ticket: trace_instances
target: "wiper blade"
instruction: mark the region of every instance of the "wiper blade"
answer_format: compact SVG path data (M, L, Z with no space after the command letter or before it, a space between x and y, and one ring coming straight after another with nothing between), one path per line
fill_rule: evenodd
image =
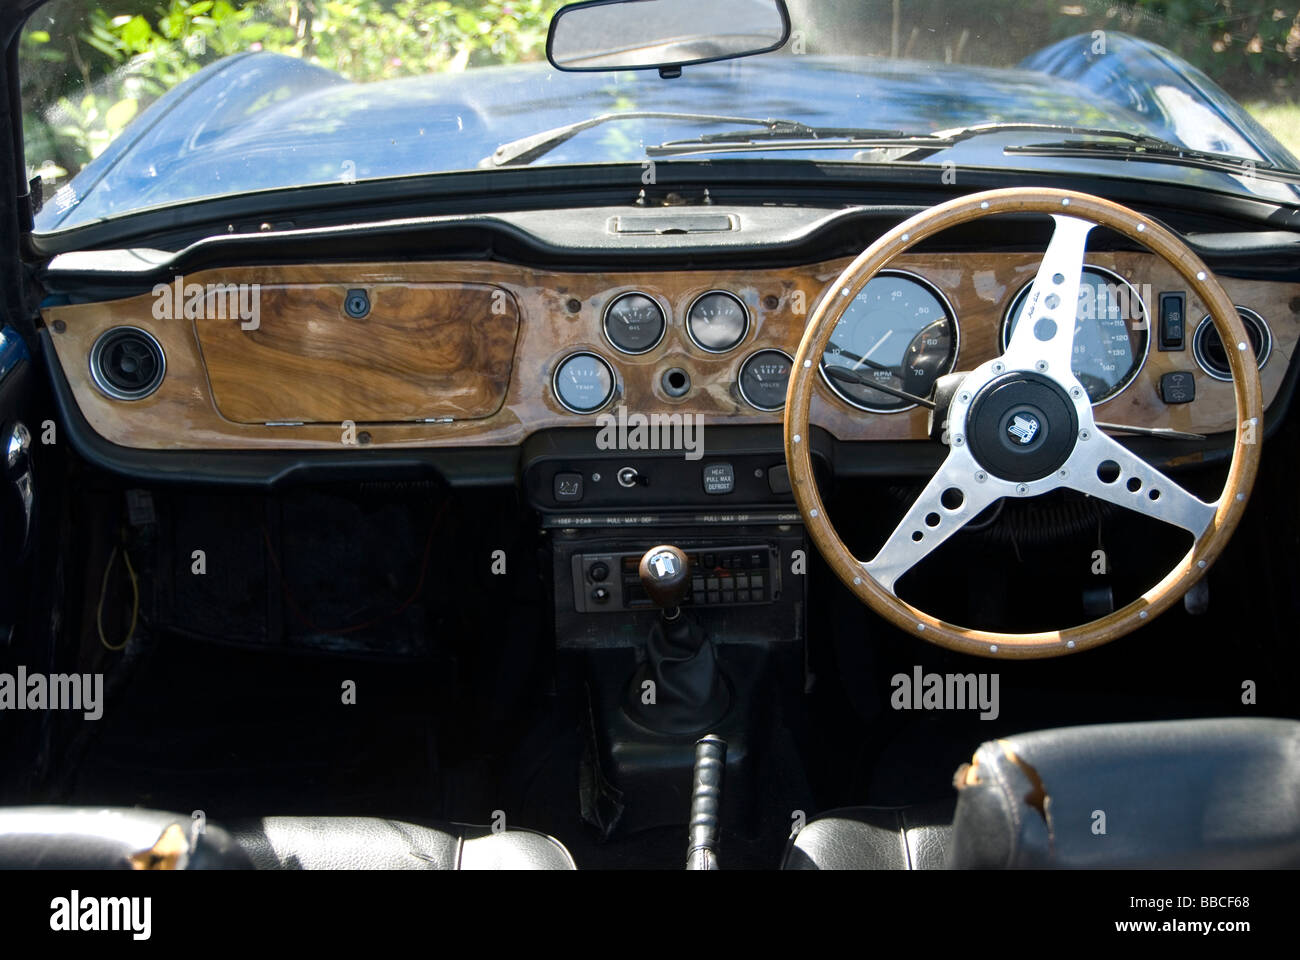
M923 160L936 153L976 137L1008 133L1039 132L1068 137L1086 137L1091 139L1005 147L1003 152L1029 155L1122 157L1209 167L1227 172L1248 174L1252 170L1264 177L1300 183L1300 175L1271 165L1242 158L1193 150L1153 135L1117 129L1036 122L1003 122L997 121L926 133L806 127L758 134L745 130L709 134L688 140L669 141L646 149L648 157L754 150L786 150L904 148L904 152L881 158L892 162Z
M1051 143L1006 146L1003 153L1084 159L1117 159L1186 166L1292 184L1300 184L1300 173L1265 162L1236 156L1197 150L1158 140L1153 143L1114 143L1065 140Z
M586 130L615 121L647 119L664 119L690 122L738 124L765 128L761 134L731 132L717 135L724 141L742 135L747 137L800 136L815 134L815 129L797 121L769 118L756 118L720 115L654 111L627 111L618 113L603 114L550 129L502 144L495 149L492 155L480 161L480 167L497 167L527 165ZM884 132L898 134L897 130Z
M1036 132L1118 138L1136 143L1160 145L1166 142L1150 135L1106 128L1095 128L1036 122L989 122L927 133L851 128L815 127L794 123L790 128L777 130L771 134L757 135L750 131L733 131L709 134L697 138L669 141L647 149L648 156L754 149L836 149L870 147L916 147L918 152L942 150L974 137L1003 132ZM913 159L910 152L904 158Z

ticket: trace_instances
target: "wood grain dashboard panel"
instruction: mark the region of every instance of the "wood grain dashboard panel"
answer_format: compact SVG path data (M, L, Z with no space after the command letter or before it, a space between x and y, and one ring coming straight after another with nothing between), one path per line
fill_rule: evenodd
M793 355L813 309L849 260L779 269L727 269L601 273L558 272L490 262L297 265L214 270L188 275L185 282L252 284L286 292L287 300L263 296L261 340L240 329L238 320L155 320L152 293L116 301L48 307L43 315L79 406L93 428L112 443L146 449L253 449L334 448L351 438L338 421L355 421L361 442L383 447L517 444L536 429L595 425L596 415L573 415L552 396L551 377L557 363L574 351L593 351L608 360L616 372L616 392L608 409L622 402L630 412L702 414L707 426L781 423L781 412L759 412L744 401L735 385L740 365L755 351L772 347ZM1098 420L1207 433L1231 429L1235 418L1231 385L1204 375L1191 355L1191 336L1205 309L1189 295L1187 349L1161 353L1153 340L1145 366L1129 388L1096 407ZM962 334L957 370L970 369L996 354L1002 319L1015 293L1032 279L1040 254L906 254L893 265L923 276L952 302ZM96 388L88 367L89 350L101 332L126 323L153 333L167 354L167 375L158 391L142 401L115 401ZM1273 353L1261 375L1266 407L1276 397L1300 336L1300 285L1222 278L1234 302L1262 314L1273 331ZM926 437L926 412L870 413L849 406L819 382L810 421L842 440L919 439ZM744 342L725 354L709 354L692 343L684 328L686 311L697 295L721 288L743 300L752 319ZM668 318L667 333L654 349L634 357L615 350L602 333L603 310L615 297L634 290L657 299ZM1154 301L1160 292L1183 289L1171 267L1145 253L1095 253L1087 262L1119 272ZM406 304L367 326L345 322L341 309L342 290L380 290L405 291ZM483 317L475 291L504 290L518 313L512 366L500 365L509 323ZM447 296L450 288L477 305L470 312L487 331L469 321L440 330L422 296ZM1194 373L1198 398L1191 404L1165 405L1158 393L1160 375L1177 369ZM662 389L661 374L674 366L687 371L693 384L685 397L672 398ZM476 365L485 382L468 388L447 365L460 350L464 364ZM458 411L451 422L421 422L420 412L440 404ZM485 414L493 402L491 370L509 379L497 409ZM278 427L260 421L320 421ZM318 338L312 317L327 317Z
M257 318L243 322L207 316L194 321L214 404L221 415L237 423L261 425L269 421L332 422L467 420L487 418L501 408L509 385L519 321L515 300L502 288L481 284L380 283L365 289L365 316L350 317L343 307L351 289L343 284L305 284L260 286Z

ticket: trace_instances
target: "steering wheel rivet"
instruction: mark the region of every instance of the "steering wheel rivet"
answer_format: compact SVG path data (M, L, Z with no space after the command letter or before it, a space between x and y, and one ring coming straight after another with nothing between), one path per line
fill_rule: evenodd
M1067 648L1071 648L1071 649L1075 647L1075 641L1071 640L1066 642Z
M1136 228L1138 232L1145 232L1145 223L1139 223Z
M1070 203L1070 198L1067 197L1062 199L1062 205L1067 207Z
M1197 271L1196 278L1201 281L1204 281L1206 278L1206 273L1203 271Z
M812 364L810 359L806 359L804 363L804 367L806 368L810 368Z
M1139 612L1139 616L1141 619L1145 619L1148 617L1148 613L1145 609Z
M996 644L990 645L990 653L997 653L999 648Z
M1206 567L1207 563L1204 559L1198 560L1197 564L1198 568L1202 568L1202 569Z
M1239 501L1244 501L1245 497L1245 493L1238 493L1235 498Z
M800 435L796 434L793 438L793 442L795 443L799 443L801 439Z
M904 243L910 241L910 233L904 233L901 238Z
M923 623L918 623L917 626L918 631L924 632L925 628L925 624Z
M856 585L860 585L862 581L860 577L855 576L854 579L854 584Z
M989 205L988 201L982 201L980 205L981 209L988 209Z
M1237 345L1237 349L1240 351L1244 351L1246 348L1246 342L1239 342Z
M813 508L810 512L810 514L813 518L817 517L819 513L817 509Z

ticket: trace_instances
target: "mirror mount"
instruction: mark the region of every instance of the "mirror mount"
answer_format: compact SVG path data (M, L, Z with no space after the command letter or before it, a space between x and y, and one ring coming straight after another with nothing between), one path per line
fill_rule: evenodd
M785 0L711 0L703 5L699 0L588 0L563 6L551 19L546 46L547 60L559 71L584 72L655 69L663 79L679 78L685 66L768 53L783 47L790 36L791 25Z

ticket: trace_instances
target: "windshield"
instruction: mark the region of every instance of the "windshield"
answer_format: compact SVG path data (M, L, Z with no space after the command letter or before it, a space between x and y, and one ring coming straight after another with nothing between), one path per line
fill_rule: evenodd
M19 54L28 177L41 179L37 231L56 231L155 207L261 190L494 168L493 155L505 144L608 113L629 115L586 127L516 158L508 165L627 163L653 177L653 165L720 157L755 163L800 159L819 164L930 164L949 183L963 167L990 167L1174 181L1299 203L1300 189L1276 172L1300 170L1300 94L1300 5L1293 0L1240 15L1208 0L1125 4L1020 0L900 2L888 0L789 0L790 38L772 54L685 67L680 77L662 78L655 70L565 73L546 63L546 34L559 0L484 2L438 0L52 0L33 13L21 36ZM992 125L989 130L932 148L819 140L793 127L764 132L736 122L772 118L812 127L917 135ZM1016 123L1123 132L1227 159L1227 165L1185 163L1176 152L1156 163L1133 153L1133 141L1015 127Z

